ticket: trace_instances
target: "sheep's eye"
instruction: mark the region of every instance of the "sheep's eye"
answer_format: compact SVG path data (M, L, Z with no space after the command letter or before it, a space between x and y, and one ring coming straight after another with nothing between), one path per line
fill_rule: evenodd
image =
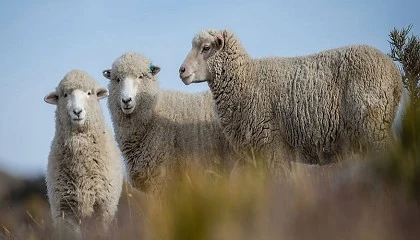
M64 93L64 97L67 97L69 95L66 93Z
M203 46L203 47L202 51L205 52L209 51L210 49L210 45L207 45Z
M90 95L92 94L92 91L90 89L87 94Z
M116 78L116 80L119 84L120 81L120 78Z

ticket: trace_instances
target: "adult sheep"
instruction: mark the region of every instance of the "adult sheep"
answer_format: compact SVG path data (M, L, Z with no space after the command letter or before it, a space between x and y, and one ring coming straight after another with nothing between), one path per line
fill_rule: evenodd
M192 48L179 70L180 77L186 85L191 83L207 81L212 93L222 128L226 136L233 145L241 151L252 151L267 160L267 167L272 168L281 165L283 160L295 160L306 163L317 164L324 164L333 162L343 154L368 148L383 148L390 138L390 130L402 90L401 76L396 66L388 56L369 46L352 46L329 50L308 56L285 58L278 57L255 59L250 57L236 36L228 30L205 30L196 34L192 41Z
M78 70L73 70L66 74L54 91L46 95L44 99L47 103L56 105L55 118L55 135L53 139L49 156L46 180L48 197L55 226L60 234L66 237L74 236L79 237L88 232L83 231L88 224L83 223L88 222L98 226L93 232L105 233L115 214L122 188L123 179L122 164L119 154L119 150L111 133L105 122L99 102L108 95L108 90L99 86L96 81L85 72Z
M127 52L114 61L111 68L103 71L104 77L110 80L108 87L110 91L108 102L117 142L126 162L129 178L133 186L142 191L152 193L159 192L165 182L183 171L185 167L202 167L206 170L221 170L227 173L232 169L234 161L234 154L215 119L214 106L210 92L191 94L176 91L160 90L157 78L160 67L152 64L150 60L143 56L134 52Z

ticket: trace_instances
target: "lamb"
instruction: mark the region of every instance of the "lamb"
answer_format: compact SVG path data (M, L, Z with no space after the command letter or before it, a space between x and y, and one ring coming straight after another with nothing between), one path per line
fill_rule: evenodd
M402 85L400 73L391 59L380 51L369 46L361 45L333 49L306 56L286 58L276 57L254 59L250 57L236 36L230 30L203 30L194 36L191 49L179 70L180 77L186 85L193 83L206 81L213 95L217 113L225 136L239 152L251 152L263 160L263 165L271 169L278 167L290 166L290 160L311 164L326 164L331 163L348 153L360 153L366 150L381 149L390 141L391 127L401 95Z
M160 90L157 76L161 67L152 64L151 60L135 52L126 52L112 63L112 69L103 70L104 77L110 80L108 87L110 91L108 103L117 143L124 157L130 182L137 189L150 194L158 194L166 183L183 173L185 168L198 167L214 173L228 174L235 164L235 154L225 138L216 119L211 93L205 92L191 94L178 91L166 90Z
M123 170L119 150L109 129L105 122L99 100L108 97L108 90L99 86L95 80L85 72L80 70L72 70L66 74L54 91L46 95L44 101L57 106L55 113L55 135L51 145L51 150L49 155L46 180L48 197L52 216L55 227L60 235L73 239L73 237L80 238L87 232L85 221L97 227L94 231L104 235L116 212L122 188L123 178Z

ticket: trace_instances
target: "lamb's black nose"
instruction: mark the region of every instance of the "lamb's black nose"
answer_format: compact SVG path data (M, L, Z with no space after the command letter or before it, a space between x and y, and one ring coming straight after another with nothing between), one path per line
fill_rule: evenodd
M132 100L132 98L130 97L126 98L122 98L122 102L125 104L127 104L131 102Z
M186 69L184 68L186 67L181 66L179 70L180 75L181 74L184 73Z
M80 108L75 108L74 110L73 108L73 113L78 116L79 116L79 115L82 111L82 109Z

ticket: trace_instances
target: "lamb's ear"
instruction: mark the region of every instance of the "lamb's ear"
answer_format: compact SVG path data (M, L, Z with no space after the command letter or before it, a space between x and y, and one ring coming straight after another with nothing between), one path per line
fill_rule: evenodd
M111 80L111 69L107 69L102 71L104 77L110 80Z
M58 101L58 95L55 91L53 92L52 92L48 94L44 97L44 101L47 103L55 105L57 105Z
M97 90L96 96L97 94L97 99L100 100L106 98L109 94L108 89L101 87L100 86Z
M160 73L160 67L156 65L150 64L150 69L153 76L155 76L159 71Z

